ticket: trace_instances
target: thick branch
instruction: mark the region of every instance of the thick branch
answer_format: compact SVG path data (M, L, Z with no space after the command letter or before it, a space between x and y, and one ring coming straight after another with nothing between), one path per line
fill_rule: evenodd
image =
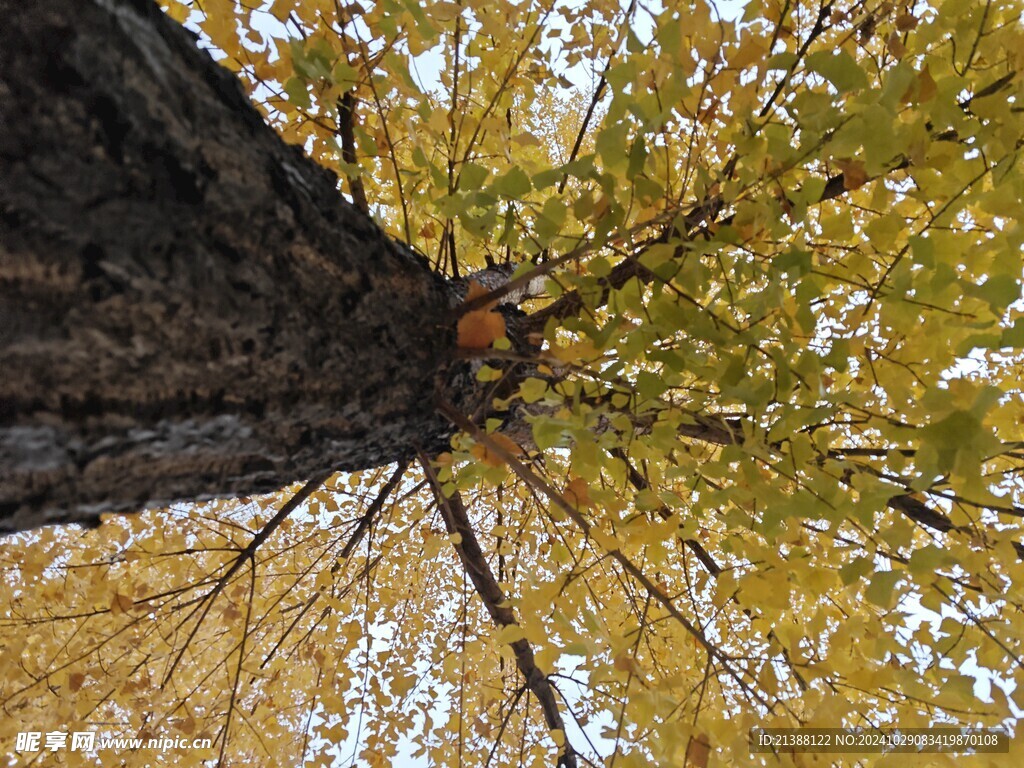
M421 463L431 483L449 534L459 536L455 547L466 571L496 626L500 628L518 623L505 595L494 576L476 537L460 495L456 492L450 498L444 495L429 460L421 454ZM511 644L517 666L540 705L549 730L560 730L565 735L565 726L555 698L553 688L547 677L536 665L531 644L522 637ZM566 737L564 749L557 763L565 768L577 768L577 755Z
M354 135L355 111L355 97L351 91L345 94L338 102L338 127L337 131L342 143L342 160L351 166L357 166ZM347 177L348 182L354 206L363 213L369 214L369 207L366 196L363 182L356 167Z

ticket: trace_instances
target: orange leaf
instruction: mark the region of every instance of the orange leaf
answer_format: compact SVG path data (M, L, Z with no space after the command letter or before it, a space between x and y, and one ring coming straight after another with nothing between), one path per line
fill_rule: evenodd
M627 652L623 651L614 657L613 662L613 666L616 670L630 673L635 676L643 676L643 670L634 657Z
M566 501L571 505L577 508L589 506L591 502L589 495L589 487L586 481L581 478L577 477L568 482L563 493Z
M486 349L496 340L506 335L506 328L503 316L494 311L482 309L469 312L459 319L457 327L457 347L465 349Z
M929 69L926 65L923 70L918 76L917 81L919 86L918 93L918 102L921 103L928 101L936 96L937 90L936 84L930 73Z
M692 737L687 747L686 759L686 763L697 768L706 768L708 761L710 750L710 744L706 735L702 734Z
M475 280L471 280L468 285L466 295L464 301L469 302L487 294L491 291ZM484 309L489 309L494 307L496 302L491 302L485 306Z
M902 59L906 52L906 48L902 41L897 33L892 33L888 38L886 44L889 51L892 55L898 59Z
M484 443L477 443L470 448L470 454L488 466L499 467L504 465L505 461L499 454ZM489 435L490 441L512 456L523 456L523 450L519 445L505 435L499 434Z
M903 102L908 103L922 103L934 98L937 92L937 87L935 82L930 73L928 66L925 66L923 70L918 74L914 84L910 85L902 97Z
M497 302L492 302L482 308L468 312L459 319L457 326L457 347L465 349L484 349L490 347L495 340L504 336L506 332L504 317L497 312L491 311ZM476 281L470 281L464 301L468 302L485 295L490 291Z
M110 610L112 615L118 615L129 612L134 606L134 601L131 596L116 592L112 597L110 605Z
M843 174L843 181L844 189L849 190L855 190L867 183L868 177L863 162L851 160L839 160L835 163L841 170Z
M611 203L608 197L602 194L595 204L588 217L588 221L595 222L601 220L607 213L610 207Z
M904 32L914 29L918 24L918 20L911 13L902 13L896 17L895 22L896 27L899 31Z

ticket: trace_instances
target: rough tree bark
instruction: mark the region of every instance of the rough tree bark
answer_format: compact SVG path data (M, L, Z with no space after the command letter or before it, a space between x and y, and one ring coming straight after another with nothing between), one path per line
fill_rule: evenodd
M52 523L97 523L100 513L188 499L274 490L326 468L351 469L384 464L445 441L451 427L433 408L437 389L451 385L454 355L453 287L339 196L335 177L280 140L248 102L235 78L196 48L193 36L164 16L150 0L0 1L0 533Z

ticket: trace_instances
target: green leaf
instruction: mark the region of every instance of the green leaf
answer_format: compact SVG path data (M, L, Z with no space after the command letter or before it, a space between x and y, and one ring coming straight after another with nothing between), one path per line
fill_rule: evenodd
M986 301L996 313L1002 313L1013 302L1021 297L1021 288L1017 280L1001 276L990 276L984 283L971 289L970 293Z
M1024 347L1024 318L1017 318L1011 327L1003 330L999 346L1008 347L1020 348Z
M635 81L637 73L637 60L631 57L623 61L619 62L610 68L606 74L606 79L614 91L619 92L623 91L627 85Z
M629 125L624 122L618 122L610 126L604 128L598 135L595 142L595 147L606 167L617 167L626 156L625 150Z
M563 167L555 167L539 172L532 177L533 184L536 189L540 190L554 185L560 183L566 172Z
M643 169L647 156L647 148L642 136L635 139L630 150L628 164L626 174L626 178L630 180L634 179Z
M846 51L841 50L834 53L826 51L820 51L808 56L806 62L808 69L822 76L836 87L839 92L843 93L867 87L869 82L867 76L854 59Z
M568 210L566 203L563 198L555 196L547 199L535 223L535 228L538 240L545 244L559 232L566 218Z
M840 577L844 585L849 585L865 576L873 570L873 565L871 559L867 557L857 557L850 562L842 566L839 570Z
M766 70L789 70L799 60L795 52L781 52L773 55L769 58L765 65Z
M530 179L520 167L514 166L507 173L492 182L490 189L497 194L513 199L521 199L533 189Z
M811 252L793 248L784 252L775 257L772 262L772 267L788 274L789 281L793 281L809 272L812 266L812 256Z
M865 591L865 597L872 602L885 609L890 609L895 603L894 589L902 574L898 571L876 571L869 585Z
M955 561L946 550L935 545L927 545L914 551L909 560L908 569L916 576L932 574L939 568L949 565Z
M488 169L482 166L472 163L466 163L461 166L459 177L459 188L468 191L472 191L481 189L489 173Z
M293 77L286 81L283 87L284 92L288 95L288 100L299 108L308 109L311 107L311 103L306 83L298 77Z

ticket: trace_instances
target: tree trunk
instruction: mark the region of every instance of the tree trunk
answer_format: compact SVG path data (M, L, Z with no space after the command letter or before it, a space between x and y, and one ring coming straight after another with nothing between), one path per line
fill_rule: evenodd
M334 176L282 142L249 104L235 78L196 48L193 36L162 14L150 0L0 0L0 533L52 523L97 523L101 513L176 501L271 491L321 470L372 467L443 444L451 428L434 410L436 389L448 385L454 349L453 288L406 247L387 238L372 221L341 199Z

